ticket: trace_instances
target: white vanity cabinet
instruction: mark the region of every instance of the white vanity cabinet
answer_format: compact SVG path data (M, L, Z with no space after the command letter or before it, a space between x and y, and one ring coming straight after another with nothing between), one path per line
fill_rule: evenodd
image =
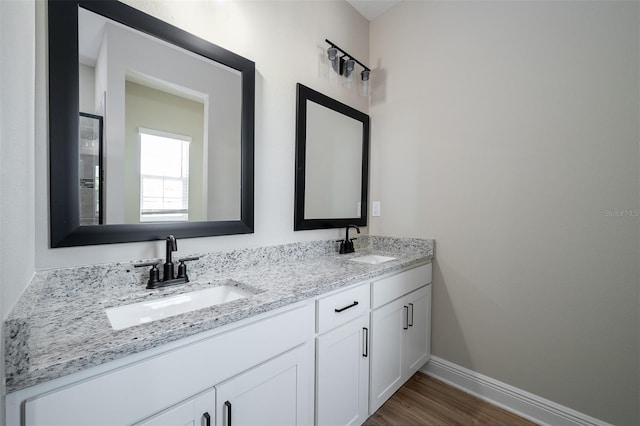
M372 414L420 368L428 361L430 354L430 325L431 291L431 265L425 265L373 283L372 288L373 309L371 315L371 352L369 413Z
M317 325L319 331L324 331L331 326L335 327L316 337L316 425L360 425L368 418L369 356L369 305L370 295L369 284L367 283L317 301L318 320Z
M316 377L316 424L320 426L329 425L358 425L365 422L369 414L373 414L404 382L428 361L430 354L431 263L403 271L317 300Z
M136 355L139 360L121 360L112 362L108 371L98 367L7 395L7 425L79 425L170 424L208 426L204 413L208 413L211 425L227 425L215 420L221 416L220 399L235 404L238 421L243 421L246 412L259 413L260 418L269 418L281 425L279 414L284 409L295 412L294 422L289 424L313 424L313 354L314 308L312 303L305 302L268 314L262 314L217 331L213 334L188 338L181 342L148 351L143 357ZM274 399L265 405L266 394L278 399L282 395L296 395L295 403L276 404ZM262 420L256 424L266 424Z

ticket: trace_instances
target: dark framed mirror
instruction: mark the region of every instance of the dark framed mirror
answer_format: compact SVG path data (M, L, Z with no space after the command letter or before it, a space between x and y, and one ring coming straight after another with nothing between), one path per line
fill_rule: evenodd
M59 247L157 240L172 234L180 238L252 233L254 224L254 154L255 64L249 60L115 0L49 0L48 6L49 55L50 247ZM97 161L100 165L95 211L99 212L98 223L81 221L81 185L90 186L87 177L81 177L80 113L103 117L102 148ZM184 122L197 123L184 129ZM186 110L193 119L183 118Z
M343 227L350 224L366 227L367 219L370 119L368 115L299 83L297 89L296 152L294 219L294 230L305 230Z

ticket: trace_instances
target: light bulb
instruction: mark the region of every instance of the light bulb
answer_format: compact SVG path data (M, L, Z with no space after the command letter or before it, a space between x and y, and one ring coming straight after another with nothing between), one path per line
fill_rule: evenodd
M343 86L347 88L351 88L353 86L354 78L355 73L353 72L355 68L355 60L351 59L349 59L345 61L344 66L343 77L344 75L345 79L343 83Z
M337 58L338 49L334 47L331 47L327 49L327 54L330 66L335 72L339 72L338 67L338 56Z
M359 94L364 97L368 97L369 95L370 81L370 70L365 69L361 73L361 80Z

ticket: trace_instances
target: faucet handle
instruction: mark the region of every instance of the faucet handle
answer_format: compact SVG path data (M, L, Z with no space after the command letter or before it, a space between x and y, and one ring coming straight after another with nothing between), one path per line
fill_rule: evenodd
M199 258L199 256L194 256L190 257L187 257L178 259L179 263L177 276L176 279L184 279L184 283L189 282L189 279L187 273L187 268L185 262L191 261L200 259Z
M151 285L160 282L159 271L157 266L161 261L151 261L149 262L145 262L132 265L135 267L142 267L151 266L149 273L149 279L147 285L147 289Z
M134 267L143 267L150 266L155 267L160 263L161 262L158 260L153 261L145 262L133 264Z

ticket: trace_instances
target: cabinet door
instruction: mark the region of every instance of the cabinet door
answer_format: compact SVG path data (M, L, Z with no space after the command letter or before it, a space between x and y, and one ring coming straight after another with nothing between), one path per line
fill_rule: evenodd
M431 286L428 285L407 295L406 300L408 308L408 328L405 335L406 355L406 380L416 372L428 361L430 354L430 317L431 295Z
M211 389L171 408L140 423L136 423L137 426L165 426L169 425L176 426L212 426L213 424L215 401L215 389Z
M309 403L309 390L312 386L313 369L310 365L309 345L303 345L260 365L216 386L216 426L272 425L276 426L304 424L312 422L312 402Z
M369 315L363 315L317 338L316 411L317 425L361 425L368 417L369 359Z
M370 361L371 365L369 414L373 414L403 383L404 348L403 343L408 308L405 304L405 299L401 298L373 311L371 315L371 352Z

